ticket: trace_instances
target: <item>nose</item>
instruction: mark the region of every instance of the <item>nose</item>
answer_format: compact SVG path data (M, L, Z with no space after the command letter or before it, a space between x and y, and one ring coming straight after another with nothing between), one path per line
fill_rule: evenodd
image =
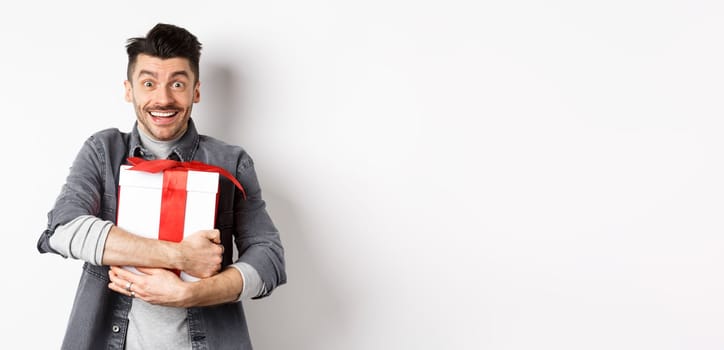
M170 88L160 88L162 89L157 89L156 92L155 98L157 103L161 105L169 105L173 103L174 101L173 94Z

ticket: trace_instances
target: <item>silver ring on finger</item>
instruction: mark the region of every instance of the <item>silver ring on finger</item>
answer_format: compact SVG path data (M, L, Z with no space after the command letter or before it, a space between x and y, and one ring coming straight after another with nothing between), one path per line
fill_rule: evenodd
M131 291L130 294L131 297L134 298L135 298L135 291Z
M134 283L129 281L126 285L125 289L130 292L133 284Z

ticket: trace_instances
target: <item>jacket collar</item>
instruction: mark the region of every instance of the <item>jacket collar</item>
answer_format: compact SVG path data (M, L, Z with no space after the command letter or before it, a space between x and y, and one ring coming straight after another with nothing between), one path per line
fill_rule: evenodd
M194 121L190 118L188 122L188 127L185 133L178 142L168 157L180 161L189 161L193 160L194 155L199 143L199 135L195 127ZM151 156L150 152L144 149L141 143L138 127L138 122L136 121L131 132L128 150L128 157L136 157L147 158Z

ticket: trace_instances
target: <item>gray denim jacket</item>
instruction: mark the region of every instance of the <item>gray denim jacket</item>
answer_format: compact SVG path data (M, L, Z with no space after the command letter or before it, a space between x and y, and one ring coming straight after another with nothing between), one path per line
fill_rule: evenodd
M220 230L224 248L223 267L232 264L233 244L237 246L240 261L248 263L258 271L265 287L265 294L255 297L259 299L270 294L276 287L286 283L284 252L278 232L266 210L252 160L243 149L197 133L193 121L189 119L189 128L169 157L181 161L196 160L221 167L234 174L246 191L247 199L243 200L241 193L228 178L221 177L216 222L216 228ZM56 228L81 215L94 215L102 219L116 222L118 178L120 165L126 164L126 159L132 156L145 158L148 153L141 146L136 123L130 133L121 132L117 129L107 129L94 134L86 140L73 163L70 172L53 208L48 214L48 226L40 236L37 248L42 253L57 253L50 247L49 240ZM62 348L75 350L88 349L124 349L131 299L109 289L108 267L84 263ZM189 331L193 349L252 349L241 301L208 307L188 308Z

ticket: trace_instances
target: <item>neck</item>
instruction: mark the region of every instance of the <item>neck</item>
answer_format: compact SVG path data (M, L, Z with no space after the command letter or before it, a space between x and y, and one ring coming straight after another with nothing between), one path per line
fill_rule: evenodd
M154 154L157 159L166 159L171 153L173 148L178 142L184 134L182 134L175 138L171 140L158 140L144 131L142 128L138 128L141 144L149 151Z

